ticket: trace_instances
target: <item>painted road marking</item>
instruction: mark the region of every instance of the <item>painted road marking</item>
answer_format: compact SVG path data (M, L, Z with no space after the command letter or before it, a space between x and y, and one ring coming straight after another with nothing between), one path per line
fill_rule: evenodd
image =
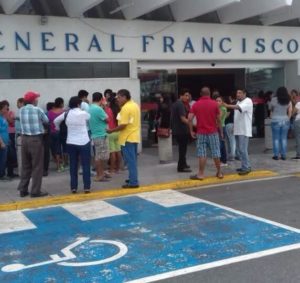
M8 212L0 212L0 234L4 233L8 233L18 231L33 229L37 228L36 227L23 213L22 211L10 211Z
M93 201L89 201L80 203L76 203L66 204L62 206L65 209L81 220L83 221L96 219L114 216L126 214L126 212L104 201L99 200L95 200Z
M149 282L197 271L292 250L300 248L300 233L298 229L207 201L188 197L184 194L165 190L161 195L163 202L156 193L139 196L133 196L110 199L105 202L127 213L119 215L83 221L62 207L51 207L35 210L23 211L24 215L37 227L37 229L0 234L1 249L0 258L0 282L107 282ZM125 247L121 256L121 247L110 243L119 243ZM165 199L168 194L172 200L169 203ZM84 239L83 243L78 244L79 239ZM64 258L69 255L75 258ZM97 240L103 242L91 242Z
M63 257L59 256L58 254L50 255L51 260L48 260L29 265L19 264L10 264L5 266L1 268L1 271L6 272L15 272L36 267L57 263L58 265L74 267L78 267L104 264L118 259L125 255L129 249L124 244L116 241L102 240L93 240L89 241L89 238L85 237L78 237L75 242L62 249L61 252L65 256ZM69 262L67 261L75 259L78 257L71 251L82 244L87 241L91 243L105 244L112 245L116 246L119 250L116 254L110 257L104 259L87 262Z
M184 194L181 193L177 191L171 190L164 190L166 191L150 192L149 192L138 194L138 196L144 199L165 207L171 207L181 205L185 205L197 203L201 202L202 201L198 198Z

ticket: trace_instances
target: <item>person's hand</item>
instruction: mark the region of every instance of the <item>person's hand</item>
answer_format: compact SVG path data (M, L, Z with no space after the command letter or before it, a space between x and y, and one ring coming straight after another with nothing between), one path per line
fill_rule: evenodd
M225 107L229 106L223 101L221 105Z
M193 131L191 131L190 134L193 139L196 139L197 137L195 132Z
M3 149L7 148L6 147L5 143L1 142L0 144L0 148Z
M109 134L113 132L111 129L106 129L106 132Z

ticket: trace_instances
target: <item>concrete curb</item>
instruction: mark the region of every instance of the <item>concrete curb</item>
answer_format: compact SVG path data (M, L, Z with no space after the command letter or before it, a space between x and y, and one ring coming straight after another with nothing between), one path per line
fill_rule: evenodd
M204 187L208 185L242 181L245 180L260 179L277 176L280 174L267 170L260 170L258 171L254 171L245 176L241 176L237 174L229 174L224 176L224 179L219 179L215 177L208 177L201 181L188 179L180 180L176 180L169 182L141 186L136 189L127 189L117 188L92 192L89 194L79 193L81 194L73 194L54 196L38 199L6 203L0 204L0 211L6 211L27 209L34 208L57 205L74 202L79 202L98 199L103 199L130 195L138 193L172 189L176 190L195 187Z

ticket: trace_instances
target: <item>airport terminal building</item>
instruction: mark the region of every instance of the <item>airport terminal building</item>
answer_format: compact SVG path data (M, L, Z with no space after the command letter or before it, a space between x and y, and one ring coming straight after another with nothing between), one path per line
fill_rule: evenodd
M40 106L44 107L46 103L60 96L66 99L77 94L79 89L85 89L92 93L110 88L116 91L122 88L128 88L137 102L148 102L154 94L163 91L177 93L180 88L187 87L191 89L193 96L197 95L201 86L206 85L219 89L223 95L227 95L237 86L245 87L253 96L260 90L275 90L279 86L284 85L289 89L300 89L300 30L299 26L300 6L299 1L285 0L226 0L208 1L178 0L135 1L129 0L95 0L83 1L61 0L1 0L0 13L0 99L8 99L12 105L28 89L41 92Z

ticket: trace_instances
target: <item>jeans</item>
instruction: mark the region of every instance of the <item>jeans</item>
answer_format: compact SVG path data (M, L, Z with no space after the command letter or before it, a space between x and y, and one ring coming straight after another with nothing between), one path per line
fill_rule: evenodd
M0 178L5 176L6 161L7 159L7 146L8 148L7 144L5 148L0 148Z
M177 169L178 171L183 170L186 168L187 164L186 158L187 148L190 136L188 135L190 134L184 134L180 135L175 135L176 140L178 144L178 147L179 155Z
M228 123L230 124L226 124L225 127L226 136L228 143L228 151L229 159L234 159L236 155L236 138L233 133L233 123Z
M271 124L272 130L272 134L273 150L274 156L278 157L280 153L282 158L286 158L287 143L287 139L288 131L290 126L290 122L285 120L286 121L272 121Z
M67 144L67 148L69 156L70 174L70 179L71 177L70 184L71 190L77 190L78 188L78 166L79 160L80 158L83 174L83 178L84 190L89 190L91 186L91 176L90 171L91 155L90 151L91 147L90 142L86 143L88 144L82 145Z
M296 156L299 157L300 157L300 120L295 120L294 123L294 131L296 143Z
M127 184L131 185L136 186L134 185L139 185L138 179L137 160L137 143L126 142L125 145L126 146L121 146L121 150L123 155L124 160L127 165L129 173L129 183Z
M223 134L223 138L224 136L223 140L220 135L219 137L220 141L220 150L221 156L220 161L224 164L228 163L227 162L227 154L226 150L225 137L225 127L222 128Z
M238 146L240 161L241 159L241 169L244 170L250 170L251 168L250 159L249 161L248 151L249 137L240 135L237 136L237 140Z

